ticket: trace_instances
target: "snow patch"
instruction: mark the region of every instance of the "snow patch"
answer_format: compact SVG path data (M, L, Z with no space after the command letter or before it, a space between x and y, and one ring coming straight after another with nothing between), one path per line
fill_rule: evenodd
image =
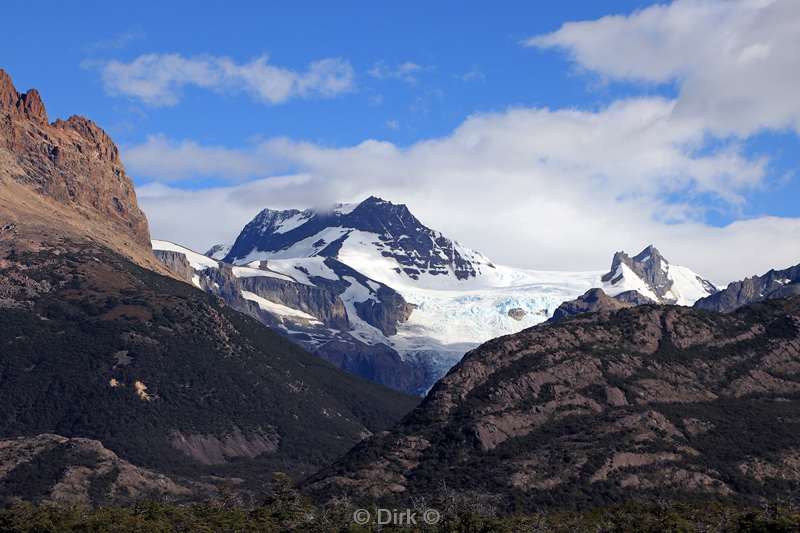
M277 303L268 300L256 294L246 291L241 291L242 296L246 299L257 303L260 308L266 311L283 317L306 320L315 323L322 324L317 318L305 312Z
M196 270L203 270L207 268L218 268L219 265L217 261L202 254L196 252L187 248L168 241L152 240L151 243L153 250L169 251L183 254L186 258L192 268Z

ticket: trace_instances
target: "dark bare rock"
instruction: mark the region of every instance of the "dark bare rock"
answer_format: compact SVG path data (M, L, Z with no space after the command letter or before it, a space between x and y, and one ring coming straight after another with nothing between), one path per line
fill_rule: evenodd
M555 324L540 325L516 334L492 340L471 352L434 387L420 406L391 431L381 433L358 445L341 460L306 482L307 493L321 499L344 495L363 501L376 500L398 506L440 493L443 486L453 493L490 498L508 511L530 511L548 506L579 507L633 499L720 497L752 502L784 494L800 480L800 450L796 437L800 429L800 296L750 305L730 314L711 313L683 307L648 305L577 316Z
M740 307L752 303L777 298L784 298L800 294L800 264L787 269L779 270L772 270L761 276L754 276L741 281L730 283L727 288L700 300L695 303L695 308L726 313L731 312Z
M639 292L635 290L629 290L616 295L613 298L618 301L623 303L627 303L635 306L642 305L658 303L647 297L643 295Z
M527 314L527 313L524 309L520 308L513 308L508 311L508 316L516 320L521 321Z
M189 283L198 284L204 290L221 298L232 308L252 316L316 355L346 371L406 393L420 395L425 393L435 379L435 370L428 365L405 360L391 347L383 343L368 344L351 335L351 322L341 295L354 284L359 284L368 297L353 304L356 317L378 329L387 336L396 334L398 324L408 320L414 308L398 292L384 284L370 279L332 257L324 258L324 266L338 277L333 278L311 275L306 270L302 274L313 284L301 283L273 276L235 276L232 265L217 260L215 268L193 269L183 253L166 250L155 250L156 256L175 276ZM275 314L242 296L243 291L309 314L318 320L291 319ZM260 261L250 266L270 273L269 261Z
M171 273L175 274L178 278L188 282L191 282L195 273L185 255L175 251L159 250L154 250L154 255Z
M588 313L615 311L621 309L640 305L656 303L637 291L627 291L613 297L608 296L602 289L594 288L574 300L562 303L555 311L553 315L548 322L555 323L570 317Z
M618 300L609 296L601 289L597 288L593 288L574 300L562 303L555 311L549 322L555 323L570 317L586 313L606 311L613 311L632 306L633 305Z

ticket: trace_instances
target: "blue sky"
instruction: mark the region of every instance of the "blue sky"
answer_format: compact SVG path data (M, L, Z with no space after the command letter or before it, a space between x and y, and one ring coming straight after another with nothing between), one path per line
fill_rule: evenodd
M427 222L502 261L538 268L603 268L614 249L634 248L659 238L681 261L701 264L722 280L740 273L720 265L721 246L748 246L752 239L767 242L761 261L748 261L739 269L746 274L800 255L797 245L775 246L796 235L800 193L797 107L788 100L797 78L784 73L798 61L775 50L797 50L790 24L799 10L788 0L678 1L661 5L642 1L507 2L497 6L479 2L242 2L41 2L33 15L29 2L11 0L4 9L6 47L0 50L0 66L10 72L20 90L35 86L42 92L51 118L80 113L100 123L118 143L156 234L199 247L235 237L236 229L262 206L297 207L376 194L407 202ZM498 144L515 142L530 135L531 145L497 149ZM717 60L719 33L733 38ZM492 222L476 223L475 211L484 207ZM586 228L604 228L604 240L587 236ZM770 237L759 239L757 227L770 226ZM776 19L788 21L785 31L775 30ZM641 231L631 231L630 220L641 220ZM521 252L519 243L527 243L536 253ZM214 206L213 226L207 225L209 207ZM705 16L718 27L702 27ZM291 84L276 90L276 80ZM632 123L649 116L653 122Z
M154 130L172 137L192 137L200 142L233 145L255 136L286 136L312 140L335 146L351 145L372 136L403 144L448 133L473 112L503 109L515 105L571 106L602 105L625 88L588 88L586 79L573 75L562 57L521 47L519 42L530 35L555 30L563 21L579 18L593 18L605 14L610 6L624 12L649 4L643 1L534 3L509 1L502 9L487 9L485 2L341 2L248 2L233 8L227 2L45 2L32 25L29 3L12 1L4 16L8 42L25 43L24 47L8 47L0 51L0 60L21 87L35 86L47 95L51 114L60 116L77 112L91 117L105 126L120 144L135 143ZM356 72L357 89L341 97L291 101L283 105L266 106L240 94L223 97L197 88L186 88L180 105L156 109L107 95L98 70L87 65L110 60L131 61L141 54L154 53L226 56L243 63L266 53L278 65L299 70L318 58L339 57L349 60ZM389 69L410 61L422 67L410 81L374 78L367 73L382 61ZM386 125L396 120L397 130Z

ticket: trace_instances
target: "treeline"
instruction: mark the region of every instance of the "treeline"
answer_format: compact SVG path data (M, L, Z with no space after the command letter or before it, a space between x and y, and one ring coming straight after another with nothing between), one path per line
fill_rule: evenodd
M794 532L800 530L800 510L768 505L761 508L746 508L725 504L700 505L696 504L630 504L581 512L548 512L525 516L489 517L464 509L443 513L437 525L426 525L420 518L418 526L357 525L353 519L356 508L346 502L324 507L316 507L294 497L275 500L255 507L244 507L221 502L183 506L154 502L145 502L129 507L82 508L32 504L21 502L0 510L0 532L52 533L83 532L164 532L208 533L229 532L273 532L296 531L306 533L396 531L466 533L570 533L579 531L608 532Z

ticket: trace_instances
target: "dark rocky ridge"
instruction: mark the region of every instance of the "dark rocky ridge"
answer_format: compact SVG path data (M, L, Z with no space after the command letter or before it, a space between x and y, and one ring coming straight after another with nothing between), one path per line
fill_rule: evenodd
M580 507L630 499L721 497L751 502L784 494L800 481L800 451L796 437L800 429L800 297L758 303L726 315L682 307L649 305L578 316L560 323L537 326L516 334L492 340L470 353L435 386L420 406L393 429L363 442L332 467L311 478L305 485L309 493L321 499L346 495L361 501L378 501L397 506L434 494L446 485L451 492L478 495L509 511L528 512L545 506Z
M655 303L650 299L642 295L637 291L627 291L613 297L608 296L602 289L595 288L588 291L577 299L562 303L555 311L553 315L547 322L555 323L570 317L582 314L606 311L613 311L634 306Z
M730 283L728 287L710 296L697 301L693 307L701 309L726 313L731 312L745 305L769 299L784 298L800 294L800 264L790 268L782 270L772 270L761 276L754 276L741 281Z

